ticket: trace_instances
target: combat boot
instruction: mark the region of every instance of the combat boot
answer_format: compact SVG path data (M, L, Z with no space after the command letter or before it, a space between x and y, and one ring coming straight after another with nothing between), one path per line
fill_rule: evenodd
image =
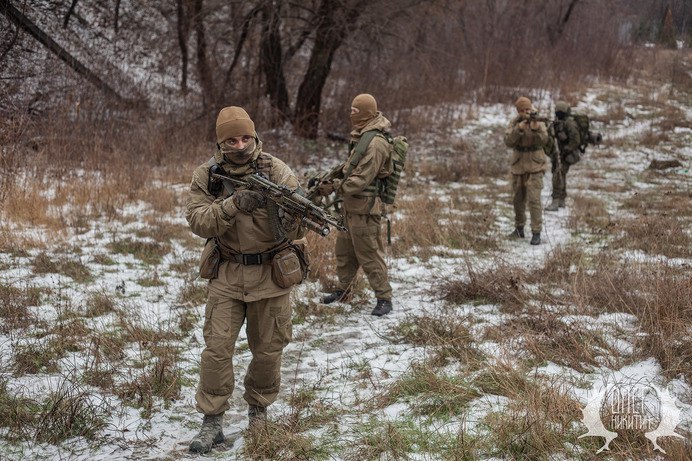
M334 302L339 302L343 301L346 296L345 295L345 291L343 290L335 290L335 291L328 295L322 298L322 303L325 304L330 304Z
M532 236L530 243L532 245L539 245L541 242L540 236L540 232L534 232L533 231Z
M514 239L524 238L525 237L524 230L523 228L517 227L515 230L508 235L509 238Z
M225 439L222 429L223 419L223 414L218 415L204 415L203 422L200 431L192 440L189 447L189 451L195 453L207 453L211 450L213 445L222 443Z
M549 205L544 208L545 211L557 211L559 207L560 200L558 199L553 199Z
M558 207L560 208L564 208L565 206L565 199L563 198L561 199L559 199L558 203Z
M392 311L393 309L391 300L378 299L375 307L371 314L372 315L380 317Z
M265 424L267 420L267 411L266 407L250 404L248 410L248 428L251 429L255 427L259 427Z

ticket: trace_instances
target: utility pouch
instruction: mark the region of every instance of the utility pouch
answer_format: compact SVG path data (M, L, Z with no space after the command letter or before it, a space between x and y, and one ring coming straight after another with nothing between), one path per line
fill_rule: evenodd
M566 156L565 159L566 162L571 165L576 163L579 162L580 158L580 154L578 151L574 151Z
M309 268L309 264L303 244L289 244L287 247L276 253L272 259L272 277L274 282L281 288L289 288L302 282L307 276Z
M199 276L204 279L211 280L217 277L219 268L221 261L221 253L215 238L210 238L206 241L200 260Z

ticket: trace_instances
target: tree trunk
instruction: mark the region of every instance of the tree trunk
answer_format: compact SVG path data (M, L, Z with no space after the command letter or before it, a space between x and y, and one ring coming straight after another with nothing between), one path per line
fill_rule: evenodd
M121 0L115 0L114 17L114 31L116 35L118 33L119 21L119 14L120 10Z
M266 91L270 98L270 103L275 112L275 122L288 120L290 116L290 109L288 101L288 94L283 66L282 47L282 42L279 28L280 24L280 2L275 1L263 5L261 13L263 26L260 47L260 60L262 71L265 77L266 85Z
M215 100L213 82L210 67L207 56L207 49L204 24L203 11L203 0L193 0L193 17L194 25L197 41L196 45L197 57L197 68L201 84L203 95L203 104L205 111L210 109Z
M321 106L321 93L330 72L334 54L348 34L349 28L354 24L360 13L360 4L349 7L339 0L322 0L318 13L319 22L316 29L315 41L305 74L298 91L293 122L293 126L297 135L311 139L315 139L318 135L319 121L319 114Z
M177 14L177 33L178 43L181 54L181 90L183 94L187 94L188 90L187 83L188 63L189 59L188 48L188 43L190 23L187 9L185 7L185 0L176 0Z

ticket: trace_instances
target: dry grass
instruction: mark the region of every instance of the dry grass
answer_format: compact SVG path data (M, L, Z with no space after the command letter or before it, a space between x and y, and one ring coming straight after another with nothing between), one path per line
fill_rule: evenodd
M165 255L169 253L170 249L169 245L155 241L146 241L136 240L128 238L111 242L108 246L113 253L120 254L130 254L139 259L146 264L155 265L160 263Z
M0 317L3 321L0 331L5 333L18 328L25 328L34 322L34 317L29 308L40 304L42 294L44 290L36 287L29 286L22 288L15 287L10 285L0 284Z
M521 345L522 354L529 353L537 363L551 362L570 367L580 372L586 372L599 365L605 359L610 367L618 367L618 357L603 338L603 333L599 331L591 331L583 325L577 323L573 324L565 323L559 315L546 311L535 311L523 316L513 318L499 325L488 328L483 338L501 344L505 344L509 349L513 349L517 345Z
M618 227L624 231L624 235L613 242L614 247L623 249L640 250L649 255L661 255L671 258L692 258L692 236L679 217L673 216L645 216L640 218L621 221Z
M595 197L576 196L573 200L569 215L568 226L574 232L581 233L585 232L593 234L599 234L608 233L614 225L608 212L604 201Z
M509 457L515 459L548 460L560 453L570 454L565 447L566 441L577 441L573 423L581 418L580 404L569 395L564 387L558 384L544 381L532 383L512 399L502 411L489 413L483 421L492 435L492 441L489 441L487 455Z
M692 321L692 306L689 301L692 297L692 281L684 269L674 267L661 263L639 264L631 261L617 262L604 255L601 259L595 261L589 272L578 272L574 277L569 297L575 306L586 305L599 312L623 312L635 315L639 322L639 328L647 334L637 338L636 356L642 359L653 356L659 361L666 376L673 378L681 374L686 376L688 380L692 379L692 344L689 339L688 326Z
M32 260L32 269L35 274L40 274L53 273L65 275L72 278L76 283L86 283L92 280L92 275L90 270L80 261L66 257L52 258L47 252L41 252Z
M325 458L329 448L322 443L317 443L308 435L297 433L280 423L269 422L265 425L258 427L248 432L244 440L243 453L247 459L287 461Z
M137 376L115 386L115 393L127 403L137 408L141 408L142 417L147 418L152 416L156 402L156 398L162 399L165 405L178 398L184 382L183 373L180 367L180 358L178 349L174 347L160 347L153 351L153 364L144 368Z
M484 253L498 248L498 242L491 232L496 219L495 210L465 192L452 191L448 198L429 193L424 187L405 200L401 200L391 218L392 255L396 257L406 257L413 252L424 261L446 249L459 249Z
M469 264L467 264L468 280L449 279L441 281L434 291L442 294L442 298L453 304L472 303L488 303L501 305L505 310L512 311L520 310L526 301L526 293L522 287L525 276L523 271L518 268L510 266L499 261L492 268L479 272Z
M409 405L413 414L434 417L450 417L463 414L469 402L482 395L466 375L449 375L433 370L426 364L414 364L409 372L391 384L380 398L377 406L383 408L398 402L404 402Z
M430 348L432 356L427 363L431 366L444 366L451 357L465 364L476 366L482 355L476 348L474 339L469 330L472 319L470 315L460 315L452 309L447 309L435 314L429 314L418 316L409 315L392 329L391 334L396 341Z

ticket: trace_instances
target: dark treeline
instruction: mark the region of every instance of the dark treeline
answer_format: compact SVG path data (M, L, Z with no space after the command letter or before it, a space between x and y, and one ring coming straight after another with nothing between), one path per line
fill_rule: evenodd
M689 42L692 8L687 0L538 0L531 2L507 0L304 0L161 0L148 2L66 0L0 1L0 114L5 117L19 114L42 114L67 106L75 116L113 114L105 88L112 89L124 100L151 114L163 114L183 121L210 120L219 108L231 104L243 105L271 126L289 125L297 135L313 139L323 132L337 129L345 122L344 109L354 94L365 91L373 93L389 109L405 109L418 105L461 100L506 101L517 88L557 88L576 84L591 76L627 78L632 64L628 52L637 44L653 41L674 48L676 39ZM12 6L103 83L95 86L64 59L60 60L7 13Z

